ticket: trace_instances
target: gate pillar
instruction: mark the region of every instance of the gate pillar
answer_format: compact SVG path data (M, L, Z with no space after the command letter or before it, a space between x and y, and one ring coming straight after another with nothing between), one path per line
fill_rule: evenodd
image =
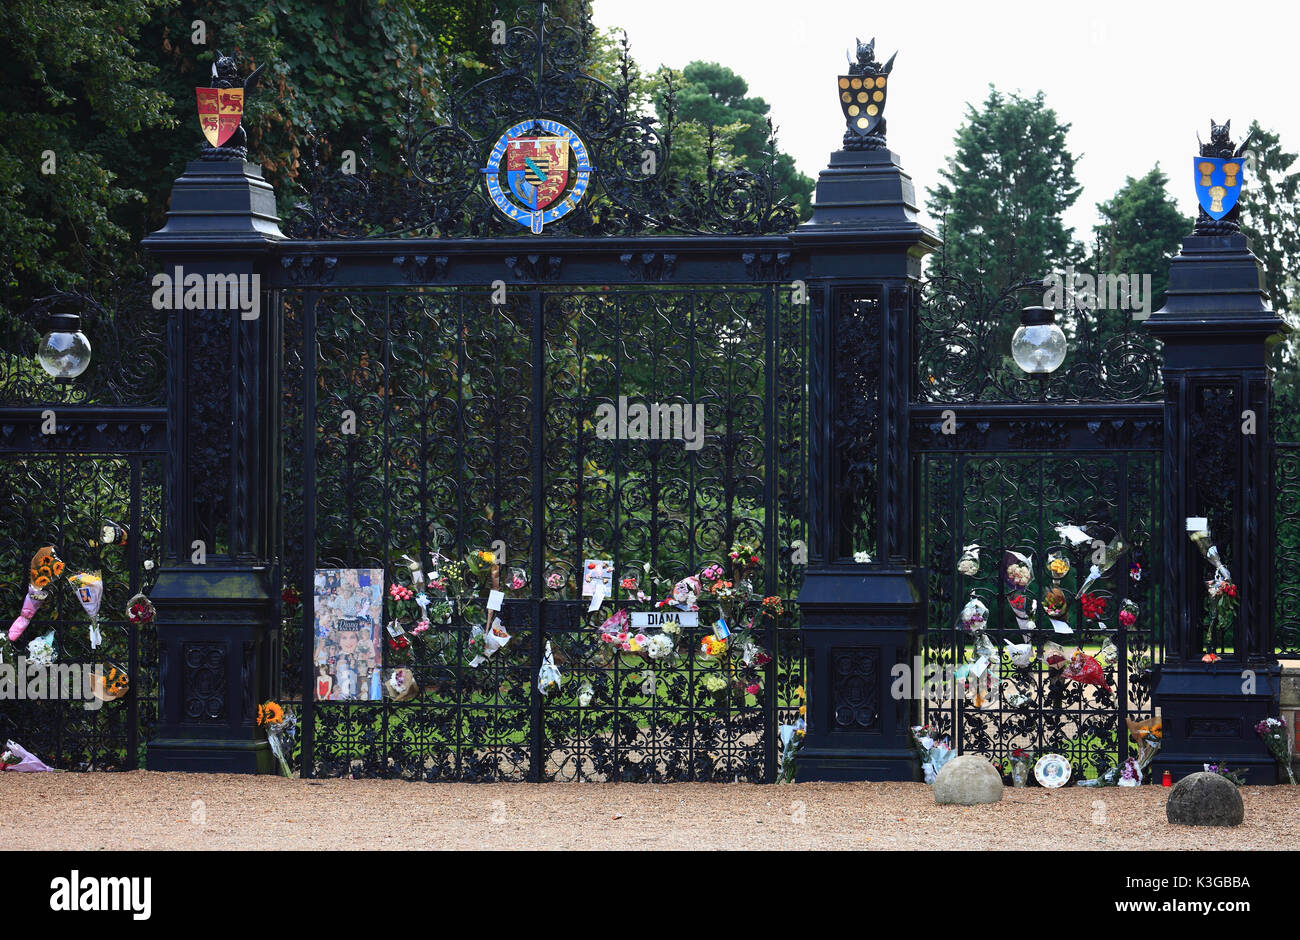
M279 502L278 433L278 321L260 288L259 265L273 242L280 239L274 192L257 166L240 159L202 159L191 162L173 187L166 224L142 243L161 264L155 283L155 304L168 307L168 439L164 557L151 598L157 610L160 700L158 725L146 755L149 770L271 772L274 762L265 738L254 723L257 705L272 695L271 646L278 635L276 612L278 576L273 548Z
M1157 667L1153 699L1163 719L1163 744L1154 761L1155 780L1167 769L1176 779L1218 760L1249 771L1248 784L1276 783L1276 765L1253 729L1258 720L1277 714L1280 677L1273 641L1273 499L1269 344L1287 328L1267 302L1261 265L1238 230L1234 212L1215 222L1202 210L1195 230L1171 264L1167 304L1148 319L1145 326L1163 342L1165 403L1162 604L1165 662ZM1239 603L1232 631L1210 637L1207 616L1207 584L1216 573L1189 536L1189 518L1206 517L1211 535L1238 591Z
M814 215L791 236L808 260L811 309L809 321L809 563L799 597L807 670L807 731L797 758L797 780L913 780L921 775L909 732L919 706L910 681L902 698L892 694L898 664L913 670L925 613L923 571L913 564L911 477L907 435L911 374L911 327L923 257L939 245L936 235L918 222L914 187L896 155L885 147L883 121L861 131L857 109L846 108L846 141L817 179ZM869 46L859 44L859 59L839 84L851 97L858 88L884 87L894 60L881 68Z

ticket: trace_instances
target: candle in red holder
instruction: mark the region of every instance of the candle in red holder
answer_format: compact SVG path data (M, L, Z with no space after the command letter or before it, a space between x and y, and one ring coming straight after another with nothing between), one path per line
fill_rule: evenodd
M1172 787L1173 784L1171 772L1168 770L1164 770L1162 778L1162 787Z

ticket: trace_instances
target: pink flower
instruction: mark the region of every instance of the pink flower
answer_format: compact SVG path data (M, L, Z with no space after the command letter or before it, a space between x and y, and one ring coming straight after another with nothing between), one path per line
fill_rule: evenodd
M558 572L554 572L546 577L546 586L552 590L558 590L564 585L564 578L562 574Z
M1126 610L1122 610L1119 614L1119 620L1123 626L1130 627L1136 622L1136 615L1130 611Z
M406 601L411 599L413 595L411 590L399 584L394 583L390 588L390 596L396 600L401 601Z
M624 607L617 610L601 624L600 629L605 632L615 629L620 629L625 628L629 620L629 612Z
M757 696L761 690L759 684L753 683L746 687L746 694Z
M430 582L430 586L434 589L441 592L446 591L448 583L446 578L439 578Z
M421 619L413 630L413 633L418 634L422 634L430 629L430 622L426 619Z
M515 574L510 583L510 588L517 591L522 590L525 586L525 581L519 576Z

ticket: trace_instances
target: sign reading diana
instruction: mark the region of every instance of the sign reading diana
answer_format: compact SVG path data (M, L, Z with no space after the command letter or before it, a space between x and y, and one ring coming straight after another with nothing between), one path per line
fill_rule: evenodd
M631 611L631 627L662 627L666 622L675 621L682 627L695 627L699 625L698 612L691 611L664 610L666 611Z
M504 132L492 148L484 173L488 193L495 206L505 215L539 235L545 225L561 219L572 211L585 194L593 171L585 145L573 130L558 122L546 119L531 119L515 125Z

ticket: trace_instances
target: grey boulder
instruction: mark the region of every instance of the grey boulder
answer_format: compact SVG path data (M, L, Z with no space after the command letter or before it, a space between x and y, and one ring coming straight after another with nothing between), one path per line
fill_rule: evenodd
M1003 791L1003 784L1001 776L987 759L977 755L960 755L948 761L939 772L933 787L935 803L941 804L972 805L1000 801Z
M1172 824L1198 826L1238 826L1244 821L1244 804L1237 786L1219 774L1207 772L1195 772L1179 780L1170 791L1166 806L1167 821Z

